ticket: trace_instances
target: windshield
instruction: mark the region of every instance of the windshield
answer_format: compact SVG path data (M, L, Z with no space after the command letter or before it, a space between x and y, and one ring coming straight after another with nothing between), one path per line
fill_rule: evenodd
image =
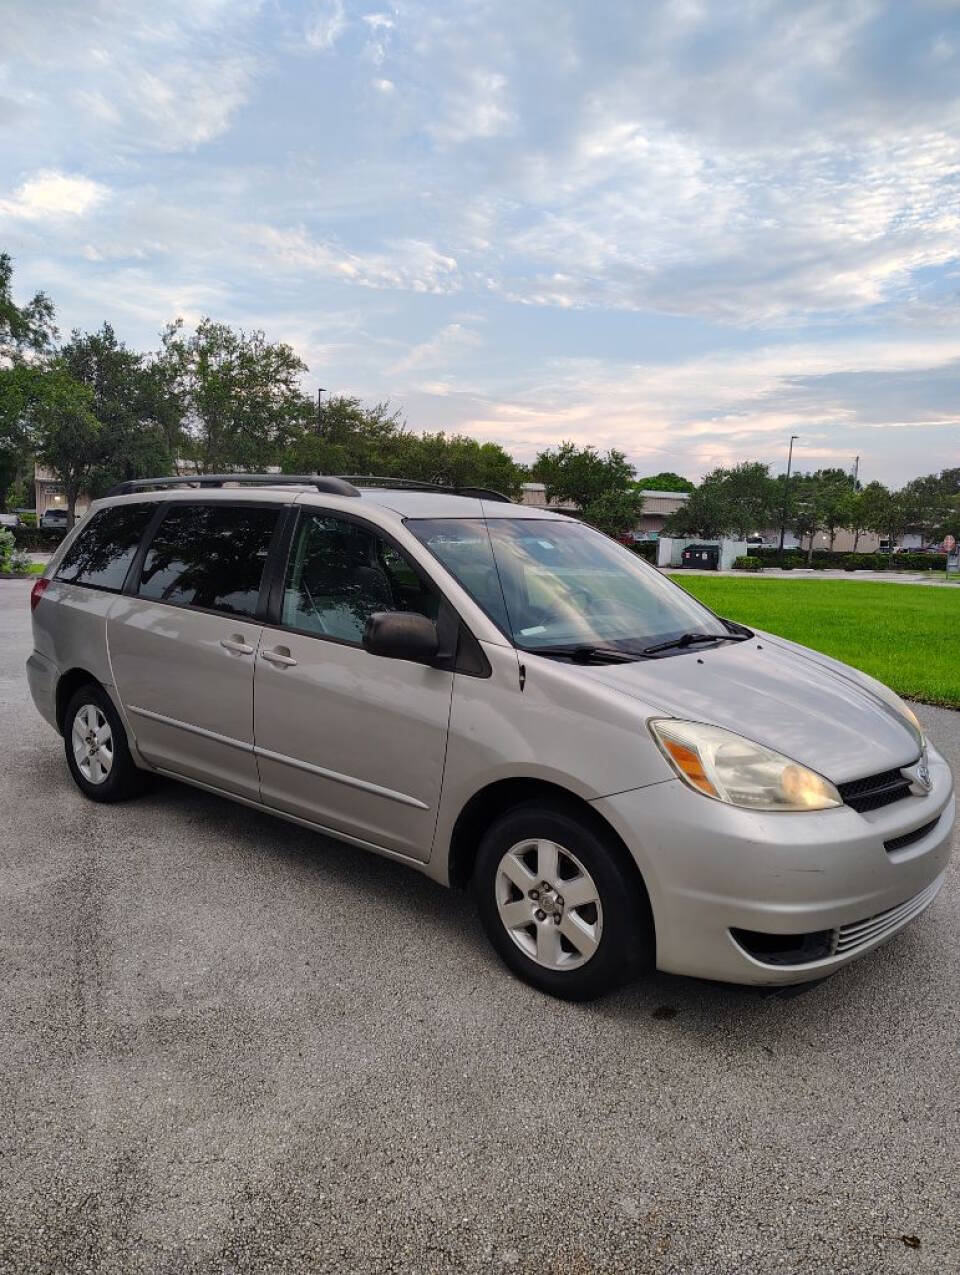
M638 653L646 646L692 632L729 636L730 630L712 613L624 547L581 523L554 520L498 517L489 519L409 519L407 526L460 583L514 643L527 650L562 647L607 647Z

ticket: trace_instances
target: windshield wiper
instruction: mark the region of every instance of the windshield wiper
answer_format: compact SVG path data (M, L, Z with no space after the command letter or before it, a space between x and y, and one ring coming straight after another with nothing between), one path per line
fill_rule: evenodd
M649 655L676 648L683 649L696 643L709 642L731 641L738 642L748 640L750 635L746 633L727 633L715 634L695 632L688 632L677 638L652 645L643 648L643 655Z
M523 648L532 653L550 656L565 656L575 663L633 662L643 657L640 652L633 653L612 647L588 645L558 645Z

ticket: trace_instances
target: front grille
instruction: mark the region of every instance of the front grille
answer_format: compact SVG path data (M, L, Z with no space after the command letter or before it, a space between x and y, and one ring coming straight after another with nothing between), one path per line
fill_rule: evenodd
M837 785L838 791L845 804L862 813L880 808L910 795L911 780L904 776L901 770L897 768L871 776Z
M935 898L943 881L942 875L914 897L897 906L863 920L845 925L837 929L787 935L733 929L729 932L738 945L755 960L768 966L778 967L802 965L838 956L851 955L860 949L889 936L923 911Z
M895 907L858 922L839 927L835 955L846 955L891 934L919 914L932 902L940 888L943 879L942 875L914 897Z
M939 821L938 817L914 830L885 841L885 850L889 853L905 848L921 840L934 830Z

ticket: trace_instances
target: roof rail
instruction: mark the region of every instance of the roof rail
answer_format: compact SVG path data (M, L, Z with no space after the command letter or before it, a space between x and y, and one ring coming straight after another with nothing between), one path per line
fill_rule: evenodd
M228 474L192 474L129 480L114 485L107 493L108 497L171 487L221 488L226 484L258 486L311 486L323 493L354 497L359 497L360 493L356 487L342 478L315 474L306 475L232 473Z
M482 487L445 485L427 481L415 480L386 476L353 474L338 476L344 481L361 487L366 486L402 490L444 493L502 503L515 503L507 495L495 490Z

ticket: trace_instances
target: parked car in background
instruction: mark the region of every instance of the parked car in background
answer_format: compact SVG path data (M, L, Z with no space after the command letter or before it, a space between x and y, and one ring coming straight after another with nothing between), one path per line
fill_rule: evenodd
M40 523L40 527L48 529L60 529L64 530L67 528L68 516L66 510L58 509L48 509L43 513Z
M13 530L21 526L21 521L19 517L16 513L0 513L0 527Z
M644 967L733 982L787 985L824 977L886 940L930 905L945 880L955 814L953 777L909 706L870 676L791 642L719 617L629 550L577 520L484 493L352 485L343 479L245 476L213 489L184 489L182 478L123 484L64 539L32 593L34 649L27 663L31 692L41 715L63 735L68 768L82 793L99 802L133 797L151 772L173 777L409 864L442 883L472 888L487 935L508 968L543 991L576 1000L596 996Z

